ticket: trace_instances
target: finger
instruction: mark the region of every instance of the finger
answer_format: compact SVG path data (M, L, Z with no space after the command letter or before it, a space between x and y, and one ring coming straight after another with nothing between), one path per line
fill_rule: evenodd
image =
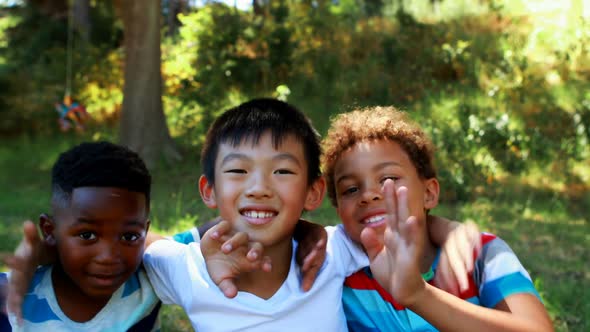
M34 245L40 242L41 240L39 234L35 225L32 221L28 220L23 223L23 231L25 240L29 243L29 244Z
M397 210L398 222L403 225L407 222L410 217L410 213L408 203L408 190L406 186L402 186L396 189Z
M230 223L224 220L221 220L217 225L213 226L210 230L206 232L212 239L221 240L222 235L227 235L231 232L232 227Z
M270 257L268 256L264 256L262 259L262 270L265 272L271 272L272 270L272 261Z
M305 292L309 291L312 287L314 283L318 273L321 267L321 264L318 264L314 259L309 265L307 269L308 270L303 271L302 288L304 292Z
M455 281L454 275L453 277L452 272L448 267L448 259L447 255L443 252L440 257L437 271L435 277L434 282L437 287L447 292L456 296L459 296L458 286Z
M472 247L474 250L474 256L473 254L474 259L479 255L482 249L482 244L481 233L478 227L475 223L471 222L467 222L466 226L468 227L469 232L472 242Z
M361 233L361 242L364 247L368 257L370 261L373 261L374 259L382 249L384 245L383 244L376 232L373 228L365 227Z
M249 239L248 234L244 232L239 232L235 234L234 234L230 239L224 242L221 248L222 252L226 254L230 253L231 252L235 249L242 247L248 247L248 243Z
M392 230L397 231L398 229L397 206L397 198L395 192L395 188L393 180L387 178L383 185L383 191L384 197L386 204L386 209L387 221L389 225Z
M251 243L253 242L249 243L249 249L247 255L247 259L252 262L253 262L259 259L263 255L264 251L264 249L261 243L257 242Z
M220 282L218 287L227 298L234 298L237 294L238 290L235 284L234 285L234 281L235 280L227 278L229 279L225 279Z
M326 248L326 241L322 238L317 242L315 246L303 260L302 267L302 271L306 271L311 268L317 265L321 266L325 260Z
M467 276L470 264L472 265L472 254L473 250L470 246L470 242L467 237L465 232L461 232L461 233L457 235L457 240L456 238L455 243L456 251L452 251L456 254L450 262L450 266L456 279L458 285L460 290L466 290L468 287L468 281Z

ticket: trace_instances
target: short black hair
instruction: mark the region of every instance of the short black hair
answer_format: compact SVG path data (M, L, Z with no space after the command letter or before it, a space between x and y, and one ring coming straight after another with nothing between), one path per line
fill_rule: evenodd
M204 175L210 183L214 184L215 162L220 144L228 142L233 146L238 146L244 139L252 139L254 144L257 144L262 134L270 130L275 147L281 144L282 140L289 135L292 135L303 144L304 152L308 168L308 181L310 185L321 176L319 159L321 150L319 140L319 135L312 125L310 120L303 113L293 106L285 102L269 98L260 98L248 101L226 111L215 120L208 130L201 155L201 163Z
M52 170L52 202L62 205L69 204L73 190L82 187L114 187L144 194L146 199L146 205L149 209L151 182L151 176L144 162L138 154L125 147L104 141L82 143L61 154L55 163Z

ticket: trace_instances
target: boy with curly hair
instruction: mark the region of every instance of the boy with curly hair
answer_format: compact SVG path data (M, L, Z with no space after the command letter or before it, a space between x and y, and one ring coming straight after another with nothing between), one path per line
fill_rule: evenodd
M325 172L328 195L338 214L348 235L356 242L362 242L371 261L371 265L346 278L343 296L343 304L350 331L389 331L394 329L413 331L455 330L500 331L552 331L551 322L528 274L508 245L493 234L481 233L483 248L476 257L475 270L469 277L469 287L456 297L435 287L440 249L429 240L427 218L429 211L438 205L439 186L433 161L433 146L426 134L403 113L391 107L375 107L341 114L334 119L323 142L322 164Z

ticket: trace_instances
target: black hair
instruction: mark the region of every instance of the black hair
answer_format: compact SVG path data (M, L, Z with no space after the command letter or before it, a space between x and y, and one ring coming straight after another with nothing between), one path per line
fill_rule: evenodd
M125 147L103 141L99 142L83 143L70 149L59 156L52 169L52 202L62 205L69 204L73 190L80 187L114 187L144 194L146 199L146 206L149 207L151 183L151 176L145 164L138 154Z
M248 101L226 111L215 120L208 130L201 156L201 163L204 175L210 183L214 183L215 162L220 144L228 142L233 146L238 146L244 139L252 139L253 144L257 144L262 134L270 130L275 148L280 145L285 136L292 135L303 144L304 152L308 168L308 184L311 184L321 176L319 160L320 152L319 135L312 125L310 120L300 111L290 104L272 98L261 98Z

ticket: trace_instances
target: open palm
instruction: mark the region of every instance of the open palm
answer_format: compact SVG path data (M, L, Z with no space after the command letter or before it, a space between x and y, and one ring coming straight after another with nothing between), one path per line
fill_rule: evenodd
M424 243L424 237L420 235L424 230L425 224L414 216L410 216L408 205L408 190L405 186L396 189L392 180L386 180L383 187L387 210L387 226L382 238L372 228L365 228L361 235L361 239L370 260L370 267L374 277L400 304L407 306L414 302L415 298L424 290L425 284L421 277L420 268L420 261L423 253Z

